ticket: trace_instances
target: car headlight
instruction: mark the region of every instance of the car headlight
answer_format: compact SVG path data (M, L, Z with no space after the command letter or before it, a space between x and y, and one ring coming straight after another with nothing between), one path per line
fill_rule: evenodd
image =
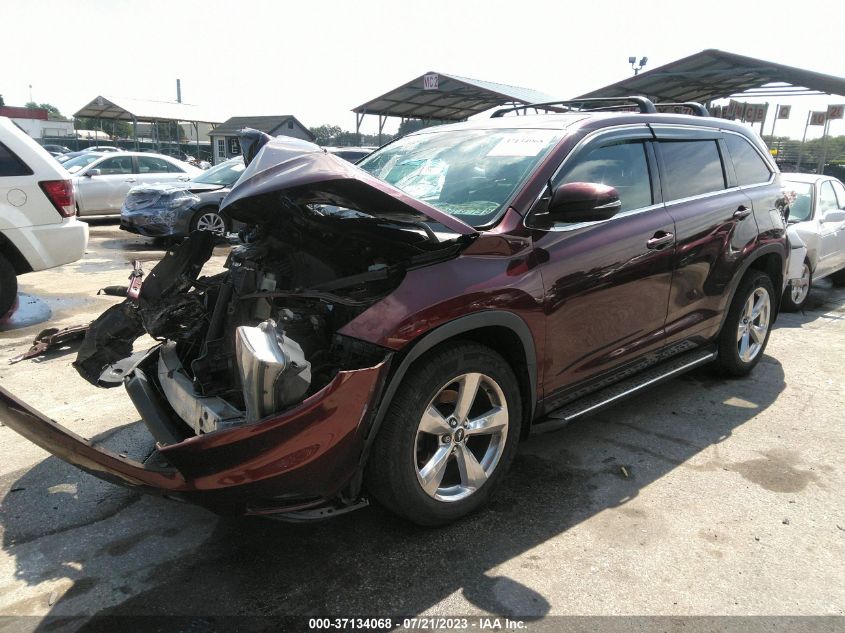
M186 192L170 199L167 203L166 207L170 210L179 210L197 203L200 202L200 198L196 195Z

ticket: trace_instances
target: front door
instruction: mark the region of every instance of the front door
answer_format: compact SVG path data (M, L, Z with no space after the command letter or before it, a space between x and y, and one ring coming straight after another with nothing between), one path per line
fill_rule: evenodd
M819 257L816 269L816 277L827 275L836 271L845 265L845 222L840 222L825 221L825 217L828 212L840 209L839 204L832 181L826 180L821 183L817 196L818 202L815 216L819 226Z
M556 399L574 385L620 366L642 354L662 346L672 272L674 222L659 202L655 160L649 144L651 133L644 125L600 134L582 145L567 157L551 183L552 188L568 182L594 182L613 186L619 193L622 209L613 219L597 222L558 225L534 238L538 255L548 260L540 269L544 281L548 360L544 389L549 398L549 406L554 408Z
M108 157L88 168L100 170L98 174L90 177L85 175L80 176L77 181L80 208L83 214L91 215L119 213L126 194L131 187L137 183L137 175L131 155L117 155Z

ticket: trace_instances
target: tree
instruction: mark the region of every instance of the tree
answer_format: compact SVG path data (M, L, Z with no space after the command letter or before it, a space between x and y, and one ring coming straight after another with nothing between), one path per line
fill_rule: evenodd
M75 125L76 129L96 130L102 131L110 135L115 135L121 138L132 138L132 127L130 123L126 121L120 121L92 118L81 117L75 119Z
M309 130L315 137L315 143L319 145L331 145L337 142L336 138L343 133L342 127L335 125L324 124L317 127L308 128Z
M26 108L38 108L47 110L49 120L65 120L58 108L48 103L44 103L38 104L34 102L27 102L25 105Z

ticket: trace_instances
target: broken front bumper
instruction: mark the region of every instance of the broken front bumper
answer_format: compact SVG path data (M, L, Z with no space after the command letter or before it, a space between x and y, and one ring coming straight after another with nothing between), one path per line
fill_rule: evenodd
M238 427L194 437L169 445L158 444L156 453L144 463L125 458L93 444L63 427L0 388L0 418L7 426L63 460L99 478L144 492L175 497L201 505L222 514L279 514L322 505L334 500L359 471L365 436L380 399L390 362L389 358L376 366L364 369L339 372L328 385L290 410ZM165 400L151 402L151 406L167 406ZM150 398L161 397L151 389Z

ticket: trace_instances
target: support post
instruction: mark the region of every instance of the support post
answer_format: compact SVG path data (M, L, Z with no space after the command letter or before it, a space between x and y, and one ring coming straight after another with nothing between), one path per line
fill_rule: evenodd
M817 172L819 174L824 174L824 167L826 162L827 150L827 144L829 133L830 120L826 115L823 133L822 149L820 161L818 165Z
M807 115L807 119L805 123L805 127L800 148L796 167L795 171L799 173L802 160L806 138L807 132L809 125L810 119L812 115L812 110L810 110Z
M378 139L378 143L380 147L382 144L382 138L383 128L386 122L386 116L380 114L379 116Z
M137 118L133 115L132 119L133 125L133 135L134 141L135 151L138 151L139 147L137 128Z

